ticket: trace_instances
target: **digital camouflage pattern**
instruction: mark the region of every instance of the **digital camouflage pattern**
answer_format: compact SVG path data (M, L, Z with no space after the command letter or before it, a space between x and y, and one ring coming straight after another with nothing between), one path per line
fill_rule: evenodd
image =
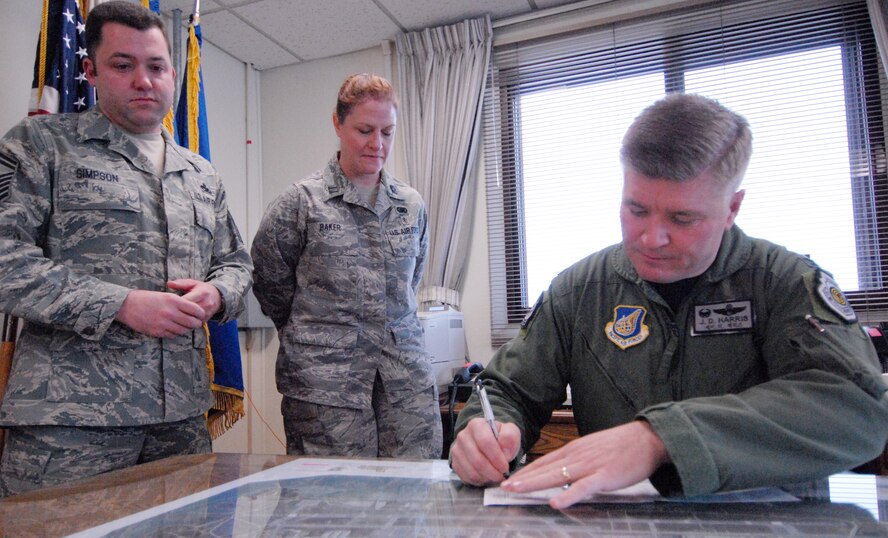
M19 494L39 488L52 486L110 471L178 455L211 453L212 444L204 417L199 416L182 421L145 426L123 427L101 427L27 426L10 428L8 443L2 455L0 482L0 497Z
M229 321L244 308L244 294L251 284L251 261L229 213L222 182L209 162L176 144L164 131L166 150L164 177L155 176L151 162L96 108L84 113L37 116L25 119L0 141L0 310L26 320L16 347L9 384L0 412L0 425L128 426L178 421L202 414L211 404L205 349L206 337L202 328L182 337L159 339L139 334L113 319L131 289L167 291L166 281L187 278L211 282L219 289L223 305L218 321Z
M434 386L429 355L424 351L422 329L416 314L416 291L424 269L428 244L426 207L418 193L383 171L376 205L370 208L342 171L335 155L325 168L292 185L272 203L263 218L253 244L255 296L277 328L280 342L276 372L278 390L285 396L325 406L369 409L377 371L391 400L396 403ZM437 402L430 404L440 420Z
M433 386L394 405L375 390L372 409L359 409L321 405L284 396L281 404L287 443L287 454L291 455L439 459L442 452L443 436L440 411L437 405L437 389Z

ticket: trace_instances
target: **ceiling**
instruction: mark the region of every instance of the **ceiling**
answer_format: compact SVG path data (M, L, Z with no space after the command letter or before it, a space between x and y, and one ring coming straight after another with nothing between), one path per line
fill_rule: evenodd
M457 22L489 13L493 20L530 13L539 10L574 3L578 0L200 0L200 19L203 38L236 58L261 70L315 60L373 47L386 40L394 40L398 34ZM180 9L182 18L186 23L194 7L194 0L160 0L161 12L171 16L174 9Z

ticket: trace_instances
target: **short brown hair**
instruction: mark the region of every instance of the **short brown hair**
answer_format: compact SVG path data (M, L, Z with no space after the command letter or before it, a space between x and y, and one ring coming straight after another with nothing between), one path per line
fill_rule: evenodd
M163 19L154 12L139 5L123 0L112 0L98 5L90 10L87 17L85 34L87 54L92 61L96 62L95 52L102 40L102 30L105 24L111 22L120 24L141 31L157 28L161 31L168 48L168 52L171 52L170 42Z
M339 122L344 123L347 116L355 106L368 100L389 101L397 111L398 101L392 84L384 78L373 74L362 73L349 76L340 87L335 111Z
M690 180L708 171L717 180L728 186L738 188L752 155L752 134L747 120L714 100L700 95L675 93L659 100L641 112L629 128L623 139L621 158L622 164L647 177L680 181Z

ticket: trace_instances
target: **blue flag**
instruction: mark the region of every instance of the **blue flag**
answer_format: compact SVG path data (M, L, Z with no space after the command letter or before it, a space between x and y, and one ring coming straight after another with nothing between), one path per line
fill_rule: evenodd
M222 325L212 321L207 322L210 345L210 366L214 403L208 414L208 425L214 439L223 433L244 415L244 390L237 322L234 320ZM186 63L180 95L175 117L175 136L178 143L210 161L210 151L200 52L202 41L198 16L192 16L186 48Z
M189 35L186 45L186 63L180 96L175 117L176 138L179 144L199 154L210 161L210 151L206 108L200 56L202 41L201 31L199 23L192 22L189 26Z
M87 56L85 40L85 25L77 0L50 0L45 3L35 63L28 115L70 112L81 112L91 107L95 102L95 91L87 81L81 61Z

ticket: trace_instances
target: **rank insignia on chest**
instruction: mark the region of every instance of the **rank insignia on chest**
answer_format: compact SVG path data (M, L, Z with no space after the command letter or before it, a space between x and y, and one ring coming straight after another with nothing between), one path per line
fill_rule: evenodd
M18 163L11 158L0 155L0 201L4 200L9 196L10 185L18 167Z
M727 302L694 305L693 309L694 315L694 322L692 336L697 336L707 334L725 334L751 331L753 327L753 317L752 302L748 300L735 300Z
M833 278L828 274L822 271L818 271L817 280L817 293L827 307L846 321L851 322L856 321L856 314L837 284Z
M606 324L605 329L606 337L622 349L626 349L642 342L649 336L649 327L643 323L647 312L644 307L627 305L619 305L614 308L614 319Z

